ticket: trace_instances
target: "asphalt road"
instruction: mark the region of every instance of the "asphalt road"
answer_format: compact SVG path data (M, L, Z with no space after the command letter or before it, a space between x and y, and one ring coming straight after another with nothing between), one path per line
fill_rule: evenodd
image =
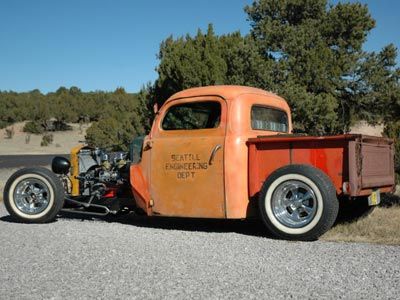
M63 156L69 158L68 154L63 155L59 155L53 154L55 155L0 155L0 169L5 168L16 168L28 166L43 166L50 165L53 158L53 157L58 156Z
M13 223L0 202L0 299L64 299L99 298L124 299L128 298L149 299L185 299L256 298L287 299L291 298L332 299L400 299L400 247L363 244L319 242L290 242L275 240L265 237L261 224L238 221L226 221L163 219L150 219L142 217L129 216L119 220L85 220L68 215L60 216L56 222L38 225Z

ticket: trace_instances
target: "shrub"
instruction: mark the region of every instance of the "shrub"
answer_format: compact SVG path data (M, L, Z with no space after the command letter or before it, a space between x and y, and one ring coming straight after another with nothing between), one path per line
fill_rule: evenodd
M25 144L29 144L30 143L31 135L29 132L25 137Z
M10 124L4 121L0 120L0 129L2 129L8 126Z
M45 131L44 130L43 126L39 123L35 121L28 121L23 128L23 132L35 134L41 134Z
M43 135L42 140L40 145L43 146L47 146L53 142L53 134L49 134L47 133Z
M6 128L5 133L5 137L8 139L12 139L15 133L14 128L15 127L10 127L12 128Z
M136 132L129 119L122 116L119 120L112 118L106 118L92 124L92 126L87 130L86 135L86 139L89 144L112 149L115 151L127 151L129 143L131 142L134 136L136 136Z
M56 121L48 120L50 121L46 121L46 131L65 131L72 130L72 126L68 125L66 122L62 121L54 120Z
M55 131L67 131L72 130L72 126L69 125L63 121L54 121L53 126L54 124Z

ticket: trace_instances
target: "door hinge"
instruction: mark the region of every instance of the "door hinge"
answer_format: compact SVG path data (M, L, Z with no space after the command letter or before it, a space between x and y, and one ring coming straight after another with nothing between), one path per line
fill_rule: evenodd
M153 146L153 141L147 141L145 144L144 148L142 149L145 151L151 149Z

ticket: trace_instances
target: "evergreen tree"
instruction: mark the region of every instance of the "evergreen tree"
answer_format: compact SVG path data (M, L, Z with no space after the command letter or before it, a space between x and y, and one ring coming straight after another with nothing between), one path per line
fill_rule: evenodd
M391 44L378 53L367 53L361 48L368 34L375 25L366 5L358 3L341 3L329 6L326 0L260 0L245 8L252 28L250 35L243 37L238 33L216 36L211 24L205 34L199 30L195 37L187 36L175 39L171 36L161 43L159 55L160 63L157 69L159 76L147 97L161 104L174 93L187 88L217 84L235 84L253 86L272 91L284 97L289 103L292 109L295 130L312 134L333 134L347 132L354 121L365 120L371 123L382 122L393 116L392 112L399 111L399 71L395 63L397 51Z
M288 0L284 1L260 0L245 8L251 22L252 29L251 34L258 42L265 56L273 58L278 65L282 80L276 82L277 91L287 99L293 108L295 125L298 129L317 134L330 134L348 131L353 122L362 119L371 122L382 122L385 118L384 110L396 100L399 83L395 77L398 72L395 68L396 49L392 46L385 47L379 54L365 52L361 49L370 30L376 25L366 6L359 3L340 3L328 6L327 0ZM394 92L388 96L388 89Z

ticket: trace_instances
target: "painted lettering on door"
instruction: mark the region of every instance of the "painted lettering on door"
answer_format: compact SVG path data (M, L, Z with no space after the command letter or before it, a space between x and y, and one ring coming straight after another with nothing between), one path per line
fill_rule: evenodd
M165 167L166 171L175 173L177 179L181 180L185 180L195 178L196 174L203 171L207 170L208 166L208 162L201 159L199 154L186 153L184 154L171 154L170 157L169 162L166 162Z

